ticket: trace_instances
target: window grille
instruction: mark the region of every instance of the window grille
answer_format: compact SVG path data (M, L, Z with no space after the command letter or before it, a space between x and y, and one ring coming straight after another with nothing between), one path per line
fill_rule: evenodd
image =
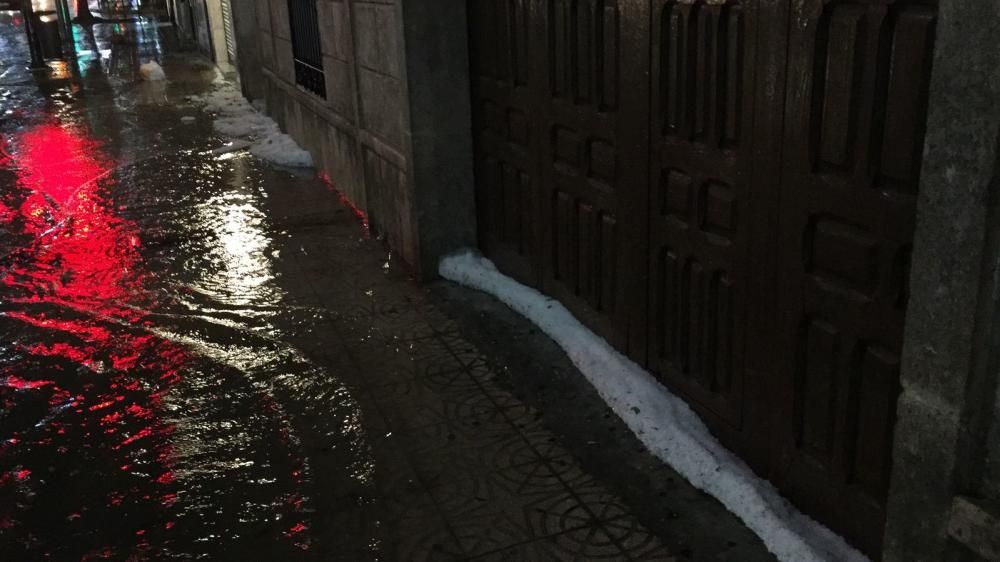
M294 63L295 80L297 84L321 97L326 98L325 78L322 62L322 52L316 5L317 0L288 0Z

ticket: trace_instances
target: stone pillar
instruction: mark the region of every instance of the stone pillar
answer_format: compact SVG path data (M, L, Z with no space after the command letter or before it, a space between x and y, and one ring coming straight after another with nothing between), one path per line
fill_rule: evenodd
M989 361L996 311L997 255L992 224L996 225L998 135L1000 116L1000 3L980 0L941 0L929 100L927 131L921 179L901 375L902 392L899 400L884 552L885 561L955 560L959 546L949 540L946 531L954 497L975 486L974 466L983 457L984 420L989 418L996 378Z
M261 40L258 24L256 2L233 0L231 6L234 30L237 44L237 67L239 72L241 88L245 96L251 100L262 99L266 94L266 85L261 69L261 62L258 47Z
M466 0L435 0L433 9L429 9L426 0L402 0L407 84L409 96L410 139L412 153L411 176L414 187L414 210L419 257L418 269L422 278L435 278L439 258L458 248L476 246L476 215L474 189L467 6Z

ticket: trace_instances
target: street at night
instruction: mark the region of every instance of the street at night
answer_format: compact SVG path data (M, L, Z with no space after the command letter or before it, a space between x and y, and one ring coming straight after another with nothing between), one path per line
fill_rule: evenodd
M1000 50L1000 3L975 0L0 0L0 562L186 561L281 562L590 562L970 562L1000 560Z
M452 298L474 300L465 289L439 287L434 295L414 283L408 269L367 228L364 216L312 169L275 168L243 151L230 151L193 98L214 88L216 69L193 53L179 51L172 28L147 20L78 28L76 59L33 74L25 69L26 48L21 27L9 19L0 26L0 110L3 131L0 210L0 549L1 560L422 560L675 559L623 501L587 472L542 423L543 416L495 379L506 367L463 336L463 331L489 317L456 320L434 304ZM757 540L732 519L730 536L708 548L766 560ZM708 504L703 517L732 517L681 482L660 484L685 503ZM169 81L142 81L139 61L162 59ZM674 524L680 505L650 507L647 519ZM594 418L615 429L595 397L588 417ZM645 457L626 442L624 457ZM532 330L516 324L511 329L528 339Z

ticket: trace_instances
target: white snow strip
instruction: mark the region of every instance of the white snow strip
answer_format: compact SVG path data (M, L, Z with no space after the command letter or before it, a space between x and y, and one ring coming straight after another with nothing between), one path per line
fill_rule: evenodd
M700 489L715 497L760 537L771 553L786 562L833 561L863 561L868 559L831 531L797 510L768 482L756 476L746 464L718 442L687 404L671 393L641 367L615 350L604 340L587 329L563 306L556 301L500 273L491 261L468 250L444 258L439 265L439 273L444 278L493 295L534 323L558 344L608 404L649 450Z
M294 167L310 167L314 164L311 155L303 149L290 137L282 132L276 122L252 106L235 86L225 80L221 73L217 71L213 84L214 89L206 95L191 97L193 102L201 103L206 111L214 114L213 129L221 135L234 139L242 147L248 147L250 153L257 157L280 165Z
M164 71L160 65L155 61L151 60L139 66L140 77L147 81L158 81L165 80L166 78Z
M259 158L287 166L307 168L313 165L311 154L300 148L290 136L279 131L271 131L249 147L250 153Z
M215 75L212 83L216 85L223 85L227 82L224 74L219 67L215 67Z

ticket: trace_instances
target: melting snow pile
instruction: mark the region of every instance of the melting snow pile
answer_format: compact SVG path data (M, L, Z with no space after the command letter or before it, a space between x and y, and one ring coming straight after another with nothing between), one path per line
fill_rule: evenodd
M215 88L211 93L193 98L197 102L204 103L204 109L216 115L213 124L214 129L222 135L235 139L242 139L249 142L249 150L251 154L279 165L295 167L311 167L313 163L311 155L303 149L290 137L282 132L274 121L253 107L233 85L217 76L213 83Z
M143 80L150 81L156 81L165 80L166 78L165 74L161 66L155 61L151 60L139 66L139 73Z
M556 301L501 274L489 260L469 252L462 252L443 259L438 268L442 277L491 294L534 323L561 347L608 404L650 450L695 485L718 499L760 537L771 552L783 561L862 561L867 559L829 530L798 511L783 498L772 485L756 476L748 466L721 445L689 407L660 384L645 370L613 349L607 342L584 327L569 311Z

